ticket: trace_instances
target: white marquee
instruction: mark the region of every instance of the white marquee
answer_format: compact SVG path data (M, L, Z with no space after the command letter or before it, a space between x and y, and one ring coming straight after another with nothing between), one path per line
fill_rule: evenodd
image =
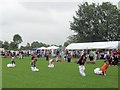
M70 50L77 49L113 49L118 48L119 43L120 45L119 41L111 41L107 42L97 42L83 43L73 43L67 46L66 49L72 49Z

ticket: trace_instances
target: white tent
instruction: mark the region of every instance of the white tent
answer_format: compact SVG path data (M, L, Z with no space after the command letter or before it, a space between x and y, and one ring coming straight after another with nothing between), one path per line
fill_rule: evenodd
M54 50L56 50L60 48L56 46L51 46L46 49L52 50L51 54L52 52L52 56L54 56Z
M55 46L51 46L46 49L59 49L59 47Z
M5 50L4 49L4 48L0 48L0 52Z
M83 43L73 43L67 46L66 49L72 49L70 50L77 49L113 49L118 48L119 42L120 41L110 41L108 42L97 42Z
M46 50L48 48L44 47L40 47L42 48L36 48L39 50Z

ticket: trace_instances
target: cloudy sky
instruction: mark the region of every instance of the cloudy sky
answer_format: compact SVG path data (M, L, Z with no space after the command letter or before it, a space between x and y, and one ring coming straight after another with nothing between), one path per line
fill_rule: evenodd
M0 0L0 40L7 41L12 41L13 36L14 34L18 34L22 36L23 40L23 43L20 45L26 45L27 42L37 41L46 43L51 44L58 44L58 45L62 44L66 41L68 36L74 34L74 32L69 29L70 27L70 23L68 22L73 20L72 19L73 15L75 15L75 10L79 9L78 8L78 4L82 3L86 1L92 3L92 2L99 3L103 2L104 1L109 1L117 5L117 4L119 0Z

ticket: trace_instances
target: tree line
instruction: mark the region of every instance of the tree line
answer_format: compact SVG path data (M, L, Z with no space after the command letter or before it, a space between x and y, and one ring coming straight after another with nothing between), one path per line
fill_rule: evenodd
M34 41L30 44L31 43L27 43L25 46L21 46L19 49L19 44L23 42L22 38L19 34L15 34L13 37L13 40L9 43L8 41L4 41L4 43L1 39L0 42L0 47L5 49L6 50L19 50L17 49L24 50L31 50L33 48L48 47L51 45L43 43L42 42ZM57 46L58 45L52 44L53 45ZM60 47L62 46L60 45L59 45Z
M66 46L70 44L71 43L75 43L88 42L92 42L109 41L120 41L120 10L116 7L118 6L111 4L113 3L108 2L104 2L101 4L96 4L94 3L90 4L86 2L85 3L78 5L78 9L75 13L77 14L73 16L73 20L70 21L70 29L75 32L75 34L71 36L69 36L67 41L63 44Z
M4 43L1 39L0 42L1 47L0 45L0 47L5 49L6 50L17 50L19 46L19 44L23 42L22 38L19 34L15 34L13 37L13 40L9 43L8 41L4 41Z

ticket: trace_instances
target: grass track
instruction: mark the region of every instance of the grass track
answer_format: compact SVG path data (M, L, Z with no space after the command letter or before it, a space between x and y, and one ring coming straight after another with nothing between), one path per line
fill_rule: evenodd
M2 82L3 88L118 88L118 67L116 66L110 66L107 71L107 75L106 77L98 75L95 75L93 71L95 67L100 67L102 66L104 62L102 60L98 60L96 64L85 64L86 70L85 69L86 75L85 77L80 76L78 69L78 65L77 64L73 62L69 63L65 62L55 62L55 68L53 68L51 69L47 67L48 63L44 58L40 58L37 63L37 68L39 68L39 72L32 72L30 69L30 58L28 57L26 57L22 60L20 60L16 59L16 67L14 68L7 68L6 65L11 62L9 61L12 59L8 58L3 58L2 61Z

